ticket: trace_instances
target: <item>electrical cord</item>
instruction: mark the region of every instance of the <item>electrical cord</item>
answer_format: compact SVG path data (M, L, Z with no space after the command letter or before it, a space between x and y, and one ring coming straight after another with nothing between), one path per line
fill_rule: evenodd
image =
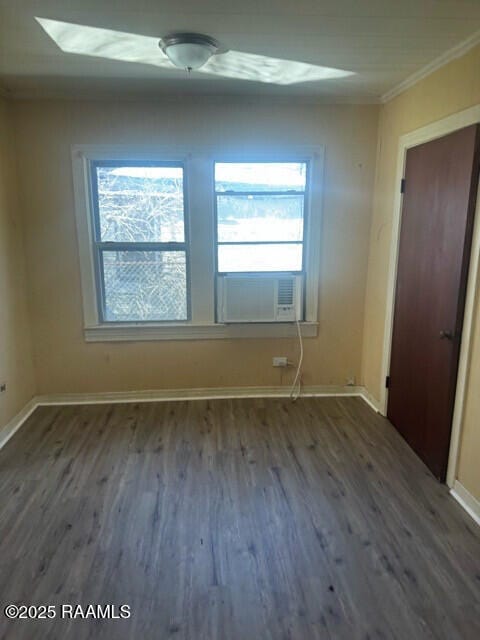
M300 397L301 389L301 369L303 361L303 342L300 325L298 318L296 317L295 321L299 340L300 350L300 356L295 377L291 388L290 395L290 399L294 402ZM297 381L298 383L298 390L297 387Z

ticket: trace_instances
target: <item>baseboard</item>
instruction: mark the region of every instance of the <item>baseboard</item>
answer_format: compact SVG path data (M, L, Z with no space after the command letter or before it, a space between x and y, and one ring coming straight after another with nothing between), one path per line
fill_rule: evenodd
M19 413L4 426L0 428L0 450L18 430L38 406L59 405L94 404L140 402L153 402L183 400L220 399L237 398L288 397L290 393L289 387L233 387L226 388L183 389L169 390L122 392L75 394L63 394L36 396L29 401ZM361 397L369 407L379 413L379 404L363 386L343 386L325 385L323 386L307 386L302 389L302 397ZM456 479L450 491L452 496L476 522L480 527L480 502Z
M452 496L464 509L480 527L480 501L475 498L458 480L455 480L453 487L449 490Z
M360 392L359 394L362 398L374 411L378 413L382 413L380 406L380 402L364 387L360 387Z
M38 406L94 404L172 401L183 400L207 400L235 398L288 398L290 394L290 387L281 387L243 387L158 390L96 393L52 394L36 396L4 427L0 429L0 448L2 448ZM361 397L374 411L378 411L376 403L362 386L319 385L302 387L301 397Z
M111 392L75 394L64 394L44 395L37 398L37 405L101 404L106 403L149 402L185 400L199 400L239 398L286 397L290 396L290 387L286 386L279 387L233 387L211 388L181 389ZM307 386L302 388L301 397L350 396L362 396L363 388L355 386L346 386L325 385L321 386Z
M12 437L34 411L38 405L37 398L33 397L6 425L0 428L0 449L5 445L8 440Z

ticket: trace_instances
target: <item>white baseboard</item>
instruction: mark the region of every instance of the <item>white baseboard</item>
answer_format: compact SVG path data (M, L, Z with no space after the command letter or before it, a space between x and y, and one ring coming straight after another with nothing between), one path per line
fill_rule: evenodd
M380 402L364 387L360 387L360 392L359 394L362 398L374 411L378 413L382 413L380 409Z
M3 427L0 427L0 450L35 410L38 406L58 405L122 403L137 402L153 402L183 400L218 399L237 398L288 397L290 393L290 387L234 387L226 388L183 389L167 390L122 392L47 395L37 396L28 402L22 410ZM374 412L379 412L379 404L363 386L344 386L325 385L303 387L301 397L361 397ZM475 521L480 526L480 502L456 479L450 493Z
M455 480L453 486L450 490L450 492L453 497L465 510L480 527L480 501L475 498L458 480Z
M33 397L6 425L0 428L0 449L5 445L8 440L12 437L34 411L38 405L37 397Z
M179 400L194 400L238 398L289 397L290 393L290 387L242 387L220 388L184 389L95 393L61 394L54 394L35 396L6 426L0 428L0 448L2 448L38 406L91 404L174 401ZM324 385L322 386L307 386L302 388L301 397L360 397L376 411L375 407L366 395L365 389L360 386L346 386Z
M290 387L283 386L279 387L234 387L212 388L180 389L136 391L91 393L79 394L59 394L39 396L36 400L38 405L100 404L105 403L150 402L185 400L202 400L236 398L288 397L290 393ZM322 386L310 386L302 387L301 397L352 396L362 396L363 388L356 386L345 386L326 385Z

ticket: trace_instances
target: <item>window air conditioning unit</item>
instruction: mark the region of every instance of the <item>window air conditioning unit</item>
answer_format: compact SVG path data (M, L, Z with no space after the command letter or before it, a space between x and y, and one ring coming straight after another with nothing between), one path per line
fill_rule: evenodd
M296 320L303 321L303 276L289 275L257 274L259 275L233 275L219 276L217 292L218 298L218 321L225 323L253 323L292 322Z

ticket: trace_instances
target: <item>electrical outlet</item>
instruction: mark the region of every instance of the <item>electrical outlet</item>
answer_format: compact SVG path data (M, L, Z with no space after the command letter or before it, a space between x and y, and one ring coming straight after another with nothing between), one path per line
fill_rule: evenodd
M349 386L354 386L356 385L356 381L355 376L351 376L346 379L346 385Z
M0 393L2 393L6 391L6 383L1 383L0 386Z
M288 358L286 357L280 356L282 357L273 357L272 362L272 366L275 367L287 367L288 365Z

